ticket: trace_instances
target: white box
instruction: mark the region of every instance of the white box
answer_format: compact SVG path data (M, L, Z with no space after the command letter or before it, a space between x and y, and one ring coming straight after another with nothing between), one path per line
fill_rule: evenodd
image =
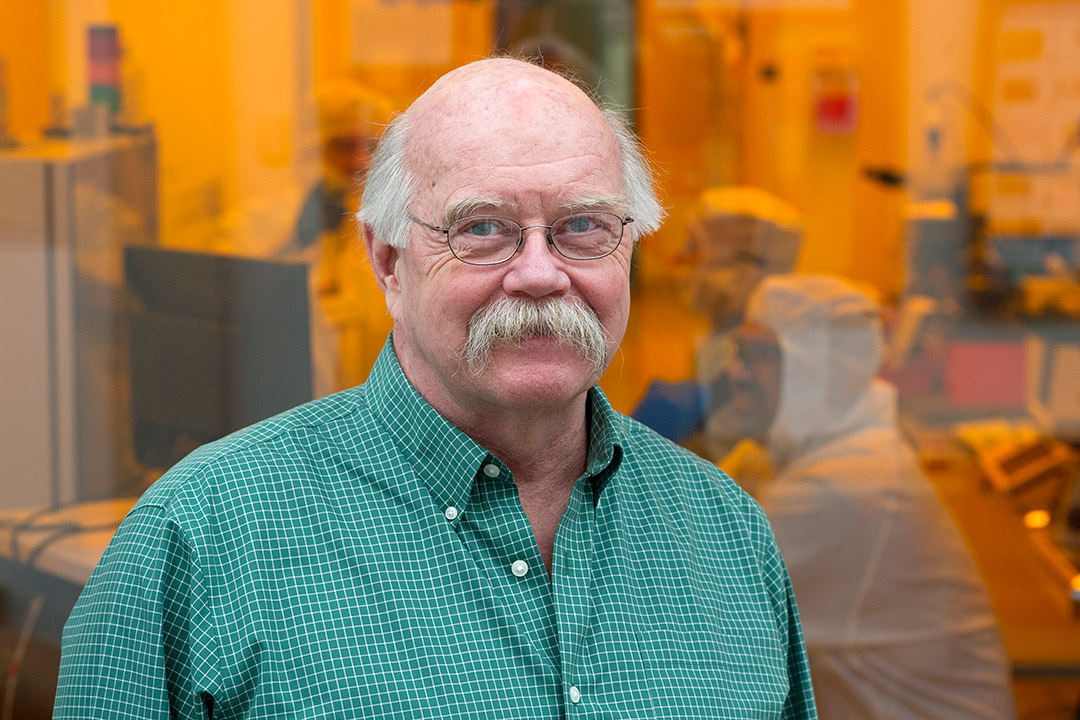
M108 495L126 480L130 467L123 454L127 437L125 374L121 336L121 261L123 244L157 241L157 204L156 146L151 132L138 135L79 141L51 141L0 152L0 508L52 505Z

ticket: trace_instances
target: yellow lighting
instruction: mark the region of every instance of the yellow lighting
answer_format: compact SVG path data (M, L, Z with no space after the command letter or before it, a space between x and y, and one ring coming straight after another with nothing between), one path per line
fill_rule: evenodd
M1072 576L1070 583L1071 590L1074 592L1080 593L1080 574Z
M1039 529L1047 527L1050 523L1050 514L1044 510L1032 510L1025 514L1024 518L1024 522L1027 527L1031 529Z

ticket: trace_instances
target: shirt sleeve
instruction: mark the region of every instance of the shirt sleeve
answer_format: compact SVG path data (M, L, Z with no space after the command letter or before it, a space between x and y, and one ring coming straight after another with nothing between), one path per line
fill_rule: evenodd
M159 507L145 505L137 507L121 525L75 606L64 629L54 720L104 718L152 720L156 718L207 719L212 711L212 663L196 649L210 649L207 605L195 554L182 531Z
M789 694L782 716L783 720L816 720L818 716L813 695L809 665L795 601L790 579L785 576L785 582L788 611L786 615L788 626L788 656Z

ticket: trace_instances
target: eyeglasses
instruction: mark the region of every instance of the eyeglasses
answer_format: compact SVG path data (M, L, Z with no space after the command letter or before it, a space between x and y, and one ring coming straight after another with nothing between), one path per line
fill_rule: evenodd
M579 212L560 217L548 225L523 226L507 218L488 216L474 216L461 219L444 228L435 226L410 216L412 221L446 235L449 248L455 257L470 265L494 265L511 260L523 243L525 230L533 228L545 228L548 242L565 258L575 260L592 260L605 257L613 253L621 242L625 225L633 222L633 218L623 218L613 213L601 212Z
M739 361L751 368L768 363L777 363L781 361L781 349L777 343L763 340L753 340L744 338L737 341L736 351Z

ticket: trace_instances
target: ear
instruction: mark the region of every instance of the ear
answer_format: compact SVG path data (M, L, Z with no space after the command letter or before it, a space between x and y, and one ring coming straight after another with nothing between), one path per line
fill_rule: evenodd
M367 255L375 276L376 281L385 296L387 307L392 317L395 317L395 312L400 294L400 287L397 274L398 268L398 262L401 256L400 249L392 246L376 238L372 228L369 224L364 223L362 229Z

